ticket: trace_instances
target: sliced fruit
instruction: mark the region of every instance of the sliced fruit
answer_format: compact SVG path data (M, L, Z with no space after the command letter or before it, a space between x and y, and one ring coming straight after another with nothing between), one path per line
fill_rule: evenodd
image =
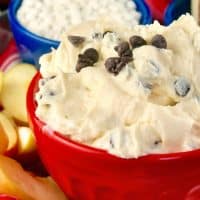
M3 82L3 73L0 69L0 91L1 93Z
M16 127L16 124L12 117L6 110L2 110L1 113L7 117L14 127Z
M0 125L0 154L1 154L5 153L8 147L8 138L1 124Z
M26 123L28 122L27 118L26 105L26 95L29 84L36 72L36 70L34 66L33 65L20 63L10 69L6 72L5 73L3 79L3 85L1 95L1 102L5 110L13 117L18 120Z
M8 144L7 148L6 153L10 155L10 153L11 155L13 151L14 153L17 147L18 138L17 137L16 127L14 123L14 121L4 114L5 113L0 112L0 124L3 130L3 131L6 135L8 139Z
M42 199L55 200L57 199L62 200L66 200L66 198L64 194L52 180L53 179L47 178L43 178L35 177L29 174L28 172L24 171L22 167L14 160L4 156L0 155L0 193L4 193L13 196L22 200L44 200Z
M29 123L27 122L23 122L16 119L13 119L11 115L7 110L3 109L2 112L4 114L10 119L11 119L12 122L17 126L29 126Z
M30 129L32 128L26 127L19 127L17 128L18 138L18 154L27 154L32 152L36 150L36 143L34 135L32 130Z

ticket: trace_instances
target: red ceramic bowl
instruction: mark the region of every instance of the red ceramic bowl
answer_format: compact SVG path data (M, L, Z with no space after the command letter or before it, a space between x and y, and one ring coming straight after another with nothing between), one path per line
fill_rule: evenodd
M102 150L92 148L63 137L62 135L45 127L45 124L38 119L35 114L36 104L34 100L34 95L38 88L38 80L41 78L39 72L31 82L27 96L27 106L30 124L34 130L37 141L39 151L42 159L49 172L70 199L81 200L134 200L132 199L141 200L186 200L200 200L200 150L198 150L182 153L165 154L144 156L137 159L122 159L109 154Z
M151 11L154 18L155 19L161 21L159 22L163 22L164 15L165 11L168 6L172 1L173 0L158 0L160 1L156 0L145 0L145 1L148 5Z

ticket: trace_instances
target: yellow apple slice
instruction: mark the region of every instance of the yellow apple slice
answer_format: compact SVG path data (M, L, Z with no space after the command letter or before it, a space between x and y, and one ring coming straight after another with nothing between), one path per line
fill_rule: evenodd
M20 121L28 123L27 117L26 104L26 95L28 87L32 79L36 72L36 70L34 66L33 65L20 63L16 65L4 73L3 80L3 85L1 93L1 102L4 108L11 116Z
M17 126L13 118L12 117L6 110L2 110L0 113L2 113L4 116L5 114L5 116L14 127L16 128Z
M14 121L12 121L9 117L4 114L5 113L0 112L0 124L3 130L3 131L6 135L8 139L8 144L7 148L6 153L10 155L11 154L16 151L18 139L17 136L16 127L14 123Z
M0 69L0 91L1 93L3 82L3 73Z
M17 128L18 138L18 154L28 154L36 150L36 143L34 135L32 130L30 129L32 128L26 127L19 127Z
M13 196L22 200L46 200L44 199L53 200L66 200L66 198L64 194L52 180L53 179L47 178L41 178L32 176L31 174L23 170L23 168L14 160L7 157L3 156L0 155L0 193L2 193Z
M5 153L8 147L8 138L1 124L0 125L0 154L1 154Z

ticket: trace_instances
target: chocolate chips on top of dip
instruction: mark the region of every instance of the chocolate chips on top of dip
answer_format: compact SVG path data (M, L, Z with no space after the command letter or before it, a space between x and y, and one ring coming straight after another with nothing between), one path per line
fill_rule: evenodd
M167 48L167 44L166 40L162 35L158 34L156 35L152 38L151 44L156 47L159 48L167 49L165 48Z
M105 66L108 72L115 74L113 75L118 75L119 73L128 63L133 61L133 54L132 50L148 44L142 37L137 35L134 35L129 38L129 42L127 41L120 41L118 45L114 46L114 50L118 53L118 57L108 57L105 61ZM80 73L81 69L89 66L93 66L98 60L99 56L97 50L93 48L89 48L84 52L83 53L78 55L78 59L76 67L76 71ZM165 49L167 48L167 44L166 40L163 35L157 34L151 39L150 45L152 45L156 47L157 48ZM79 47L86 39L85 37L69 35L68 39L75 47ZM103 33L94 33L93 32L92 37L93 41L98 39L98 41L102 40L107 33L114 33L111 31L106 31Z
M147 43L141 36L135 35L133 36L131 36L129 40L130 43L133 49L136 48L140 47L147 44Z
M80 72L82 68L89 66L93 66L98 60L99 56L97 50L93 48L88 48L90 49L86 49L83 54L79 54L78 57L78 59L76 67L76 71L79 72Z
M80 36L76 36L70 35L69 34L68 39L75 47L77 47L82 44L85 40L85 38Z

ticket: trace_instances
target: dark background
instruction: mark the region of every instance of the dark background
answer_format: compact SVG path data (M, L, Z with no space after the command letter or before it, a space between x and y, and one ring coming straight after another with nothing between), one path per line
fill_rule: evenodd
M6 9L7 9L7 8L9 1L10 0L0 0L0 10L2 11Z

